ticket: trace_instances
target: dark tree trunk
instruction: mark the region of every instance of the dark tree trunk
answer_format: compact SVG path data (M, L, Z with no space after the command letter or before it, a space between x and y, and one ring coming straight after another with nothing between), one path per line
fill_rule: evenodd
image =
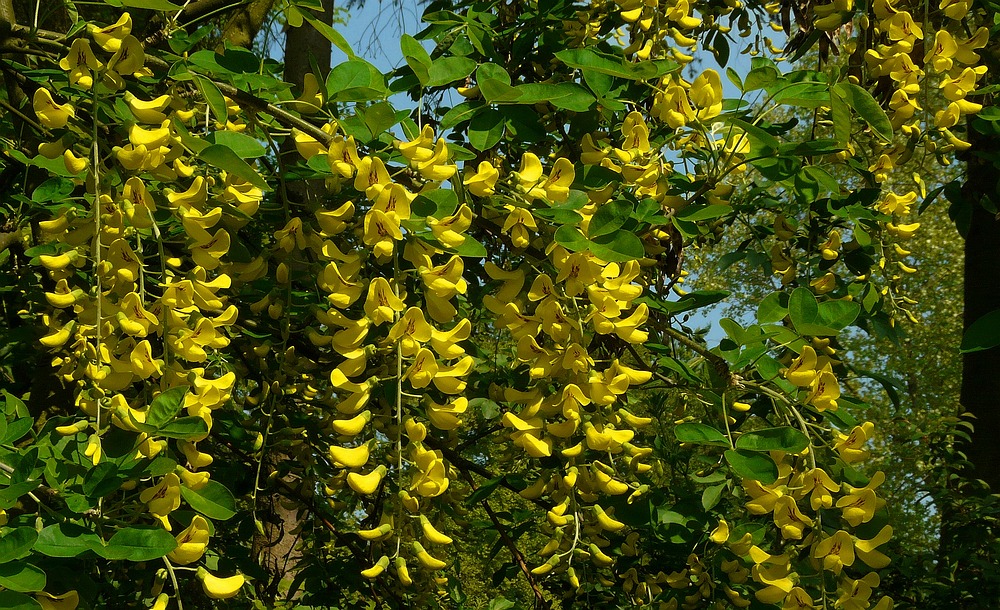
M1000 151L1000 136L979 134L969 124L969 138L974 147L969 151L967 180L962 193L966 205L971 207L971 218L965 244L964 289L964 310L963 327L967 328L984 315L1000 308L1000 223L994 211L999 200L997 188L1000 174L995 162ZM1000 347L964 354L961 403L965 410L975 416L972 440L963 447L974 468L974 476L987 482L994 492L1000 491Z

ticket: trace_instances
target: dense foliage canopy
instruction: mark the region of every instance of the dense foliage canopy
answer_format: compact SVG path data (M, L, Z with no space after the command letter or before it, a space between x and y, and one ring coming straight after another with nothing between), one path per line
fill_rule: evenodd
M983 106L992 9L967 0L794 2L646 0L431 2L421 33L399 38L406 65L384 74L352 50L319 3L107 0L98 6L35 7L30 27L1 5L5 38L0 277L4 413L0 421L0 608L486 607L833 608L881 610L978 594L974 587L939 585L930 563L896 545L879 464L892 464L868 401L900 400L892 361L865 350L872 341L896 351L923 310L914 297L916 213L947 194L961 230L964 203L946 167L971 146L966 122L989 138L1000 112ZM251 41L267 18L321 37L345 61L326 67L328 46L305 63L269 57ZM958 418L932 428L941 440L920 471L957 494L934 497L947 522L957 524ZM996 590L1000 577L970 545L962 562L981 596ZM685 291L685 282L707 285L719 268L741 269L746 286ZM727 299L746 315L719 319L702 312ZM967 525L996 512L988 504L962 505ZM968 350L992 347L986 332L966 337ZM707 319L725 334L712 342L696 327ZM782 31L781 48L763 34Z

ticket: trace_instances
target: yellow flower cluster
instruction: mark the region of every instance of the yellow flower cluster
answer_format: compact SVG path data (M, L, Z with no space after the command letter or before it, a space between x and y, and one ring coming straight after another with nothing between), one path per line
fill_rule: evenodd
M39 146L40 153L51 158L62 157L77 186L86 190L85 205L73 202L58 209L54 217L39 223L50 252L37 257L54 284L46 299L53 309L42 317L49 331L40 342L55 353L53 362L63 380L78 386L76 404L88 419L58 427L57 432L71 437L90 429L84 453L96 467L103 459L101 440L112 426L135 433L137 456L151 458L168 449L168 440L148 429L148 398L135 384L159 389L154 396L179 388L182 413L203 420L204 427L176 440L175 451L184 465L147 486L139 496L150 516L171 531L171 513L180 507L182 486L197 491L208 483L210 474L202 470L214 460L196 446L212 429L214 411L228 404L236 376L207 366L213 351L228 347L227 329L236 322L238 311L224 296L232 283L225 258L230 246L230 232L241 227L263 197L262 191L227 173L204 174L184 161L186 152L173 121L191 122L196 115L179 96L165 95L148 102L126 92L121 98L134 116L126 144L109 157L98 153L98 144L81 135L92 131L81 125L71 104L58 104L44 86L34 94L34 107L40 124L66 133ZM111 102L129 77L147 75L141 43L130 34L132 22L127 12L113 26L89 29L90 38L78 37L60 64L69 74L73 87L97 90ZM205 519L197 515L178 537L179 545L170 558L178 563L194 563L205 552L209 529ZM166 231L175 231L177 246L194 265L182 265L179 251L165 252L162 241ZM165 207L149 191L151 182L174 184L179 190L165 189ZM159 242L159 261L150 261L145 245ZM91 43L112 57L104 61L95 53ZM89 277L76 271L87 264L93 268ZM239 217L224 210L235 207L243 214Z
M925 41L923 6L915 7L919 12L916 20L904 1L880 0L873 4L873 30L882 42L865 52L866 65L875 77L889 77L895 88L888 104L892 126L907 135L920 134L921 124L919 97L922 88L928 86L927 69L931 70L947 103L946 107L934 113L933 125L929 124L924 129L936 128L945 142L940 151L967 149L970 145L949 131L958 124L963 116L978 112L983 107L967 98L976 91L977 81L986 73L986 66L978 65L980 57L976 50L983 48L988 40L988 30L984 26L968 37L957 36L946 26L933 33L933 44L927 46L921 66L914 62L914 49ZM944 22L957 24L968 14L969 2L942 0L938 8L944 17ZM931 152L939 148L932 142L928 142ZM883 181L885 175L873 170Z
M274 238L289 256L308 248L325 265L317 279L331 307L315 315L320 327L308 336L314 345L330 348L340 361L329 376L331 395L324 399L336 412L327 425L336 442L329 447L329 459L336 472L326 482L326 493L335 498L345 487L362 497L377 493L386 477L393 477L400 494L394 509L386 508L377 527L356 533L374 545L403 538L408 531L434 545L450 544L451 539L436 529L427 516L427 503L436 497L449 502L450 467L441 450L428 446L431 428L452 436L460 426L469 401L462 395L475 360L460 345L471 336L471 321L458 315L458 301L467 291L462 257L447 251L462 246L473 212L464 204L449 214L416 218L410 208L417 194L411 190L418 183L426 191L457 174L445 142L427 126L410 142L398 142L396 147L412 171L406 184L394 181L382 157L361 154L353 137L340 135L334 122L324 129L333 136L327 147L301 133L296 136L299 152L305 157L326 153L333 174L333 191L349 184L364 197L359 203L351 201L315 212L315 225L294 217ZM418 543L385 555L361 574L371 579L382 575L392 562L398 580L405 585L414 584L407 565L407 557L431 571L447 566ZM361 242L352 250L342 251L331 239L355 227L360 228ZM382 383L392 384L395 399L391 404L375 405L371 392ZM419 518L419 530L406 515ZM375 260L364 264L370 252ZM373 456L386 457L377 464Z

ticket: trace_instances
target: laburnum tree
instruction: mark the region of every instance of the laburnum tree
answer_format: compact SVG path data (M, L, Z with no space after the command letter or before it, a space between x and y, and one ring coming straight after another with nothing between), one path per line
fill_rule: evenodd
M967 0L790 2L650 0L431 2L418 35L399 38L406 65L385 74L357 55L330 23L330 4L129 0L88 7L36 5L28 22L4 5L2 208L4 418L0 418L0 608L514 607L797 608L890 609L878 575L895 557L880 471L865 468L877 427L865 419L859 384L886 377L852 366L851 341L899 338L915 319L902 277L916 273L906 243L920 228L913 215L942 192L922 171L929 161L952 164L972 146L964 124L979 112L990 125L1000 113L982 106L992 7ZM726 338L707 343L692 317L729 294L682 288L711 270L688 266L689 254L727 235L742 236L725 263L749 265L773 278L752 319L714 321ZM257 27L275 17L303 36L295 54L271 59L251 44ZM319 37L336 47L340 63L301 51ZM784 31L781 47L763 34ZM723 78L739 93L726 98Z

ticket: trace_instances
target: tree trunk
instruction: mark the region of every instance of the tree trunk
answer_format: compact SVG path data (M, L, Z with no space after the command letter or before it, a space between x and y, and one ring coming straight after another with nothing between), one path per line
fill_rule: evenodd
M963 325L965 329L984 315L1000 308L1000 222L996 214L983 207L988 202L997 203L998 170L993 160L1000 151L1000 136L979 134L969 126L969 137L973 146L969 153L967 181L963 189L963 198L971 208L971 221L965 243L964 290L964 310ZM994 492L1000 491L1000 376L1000 346L991 349L964 354L961 403L965 410L975 416L972 441L963 447L974 468L974 476L987 482Z
M225 41L235 46L249 48L256 36L275 0L254 0L248 4L242 6L234 11L223 30L222 36Z
M300 568L301 553L296 547L301 516L297 510L286 507L282 500L284 496L278 487L272 487L273 494L262 499L259 509L265 517L263 532L255 536L253 547L260 561L269 574L269 584L258 591L266 602L273 603L284 584L293 579ZM311 56L321 72L315 76L323 83L330 68L332 47L330 41L308 24L289 29L286 35L284 80L301 91L305 74L312 72ZM323 196L325 189L324 180L287 182L281 195L298 203ZM299 157L293 141L289 137L281 148L281 164ZM267 457L268 463L275 465L297 458L274 449ZM323 0L324 12L316 17L329 25L333 23L333 0ZM293 488L297 483L294 477L287 476L281 479L284 484Z
M305 75L312 72L314 64L320 72L314 76L319 80L321 90L331 67L332 43L310 24L306 23L297 28L289 28L286 32L284 80L294 86L293 92L297 95L302 91ZM311 180L287 183L285 195L297 203L319 200L325 193L325 185L323 180ZM334 0L323 0L323 13L316 17L327 24L332 24ZM288 138L282 148L283 159L290 162L298 158L294 143Z

